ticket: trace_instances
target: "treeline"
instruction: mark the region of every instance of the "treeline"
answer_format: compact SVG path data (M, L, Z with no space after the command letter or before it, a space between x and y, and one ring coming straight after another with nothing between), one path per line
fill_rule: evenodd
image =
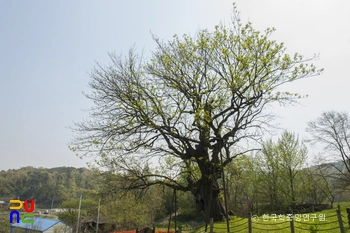
M13 169L6 171L0 171L0 198L9 200L18 198L22 200L27 199L35 199L38 208L48 208L52 205L56 209L63 201L79 197L81 193L87 192L97 188L96 186L95 179L93 179L94 174L92 170L85 168L64 167L50 168L43 168L25 167L17 170Z
M175 212L175 204L173 198L173 190L162 186L154 186L147 188L147 192L141 192L137 190L133 190L126 193L121 188L128 183L122 175L105 172L97 172L91 169L70 167L42 168L25 167L20 169L11 169L7 171L0 171L0 200L21 199L19 200L31 199L35 199L36 203L36 208L45 208L50 209L52 204L54 209L59 207L66 210L58 214L59 218L71 226L76 227L78 212L80 195L82 195L81 216L82 219L96 219L98 207L99 198L101 198L100 216L102 222L108 223L104 226L115 230L132 229L143 226L148 226L167 217L171 214ZM177 210L181 210L182 215L179 217L186 220L191 219L203 220L203 216L197 213L195 205L194 198L191 193L187 193L177 192ZM81 228L91 228L91 222L81 223Z
M132 191L122 194L122 193L106 195L101 195L99 219L100 229L104 232L119 231L127 229L133 229L156 225L156 223L167 223L167 218L170 214L175 212L173 200L173 194L172 190L158 186L152 186L144 195L140 196L138 192ZM80 224L81 231L88 232L94 232L96 220L98 213L98 209L99 197L95 196L84 196L81 205L81 209L80 216L82 220ZM180 218L187 221L192 220L204 220L200 216L196 216L196 211L193 198L190 193L179 193L177 198L178 204L177 210L181 209L181 214ZM72 226L75 230L77 226L78 209L79 205L79 199L72 199L64 202L60 207L66 210L58 215L59 219Z
M133 189L126 193L124 191L129 189L130 182L136 182L130 175L116 172L98 172L94 170L85 168L61 167L48 169L42 168L25 167L17 170L0 171L0 199L35 199L38 208L65 208L65 212L59 214L59 218L72 225L76 224L79 196L83 194L81 218L96 218L99 198L101 198L101 208L100 215L102 220L109 223L108 227L119 230L151 225L175 212L174 194L172 189L162 185L148 186L139 185L144 189ZM268 140L262 143L261 150L254 154L242 155L234 159L224 170L227 191L226 200L231 214L246 217L249 212L260 215L266 213L287 214L292 208L294 212L309 212L325 208L327 203L331 208L335 201L348 201L350 181L341 179L335 174L344 169L336 164L320 164L309 168L305 164L308 153L306 147L295 134L285 131L277 141ZM184 193L178 191L176 207L180 219L189 220L197 219L199 221L204 219L204 214L198 214L194 197L190 192ZM186 177L180 176L176 178L177 182L186 183ZM173 167L174 160L167 160L169 167ZM86 222L82 227L91 227L92 222ZM225 195L221 192L222 201L225 201ZM152 179L146 182L152 183Z
M306 161L308 154L307 148L304 144L295 134L285 131L277 141L268 140L263 143L260 151L253 155L244 155L237 158L225 168L228 187L228 204L235 214L245 216L250 212L261 215L265 213L286 214L292 211L302 213L321 210L327 208L333 208L333 204L338 201L348 201L350 197L349 192L350 183L348 179L342 179L341 172L345 172L344 167L342 162L326 164L321 163L310 167L306 167Z

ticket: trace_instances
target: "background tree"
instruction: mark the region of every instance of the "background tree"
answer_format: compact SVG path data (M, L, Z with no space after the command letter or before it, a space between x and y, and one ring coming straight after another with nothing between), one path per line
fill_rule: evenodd
M63 202L60 206L64 211L58 214L59 219L66 223L67 224L73 227L73 230L76 230L78 217L79 203L79 199L71 199ZM84 219L85 217L94 218L97 216L97 211L98 205L96 200L94 199L87 198L86 200L85 197L82 201L81 205L80 222L81 224L81 219Z
M84 168L79 169L71 167L60 167L48 169L42 168L25 167L20 169L15 170L1 171L0 174L0 197L6 200L21 198L21 200L28 199L36 199L36 208L51 208L51 207L55 208L65 200L79 197L81 193L87 193L94 189L98 189L98 185L94 181L94 174L91 170Z
M304 170L305 174L303 182L303 189L307 195L313 202L313 203L320 204L325 200L326 200L330 203L330 207L333 208L333 203L334 203L338 188L336 187L336 183L330 176L329 178L328 165L326 164L321 164L319 163L312 167L310 167Z
M337 178L339 182L343 182L344 187L349 186L350 182L350 122L348 114L344 112L329 111L327 112L323 112L320 117L313 121L309 122L306 130L311 134L311 139L308 141L313 144L320 143L324 145L326 150L332 154L328 154L327 157L323 158L325 162L329 162L342 161L343 166L334 166L334 163L328 163L337 171L335 175L333 172L333 178Z
M259 158L253 155L242 155L234 160L231 164L227 165L225 170L227 182L228 193L227 198L228 198L229 206L233 209L234 214L242 217L246 217L249 212L257 213L258 211L259 196L262 189L260 187L260 175L261 177Z
M307 155L307 149L303 142L299 141L299 138L293 133L286 131L284 131L278 141L278 148L279 158L278 163L279 161L281 167L281 171L280 176L282 176L284 180L287 184L283 190L285 195L288 199L289 205L293 206L297 204L297 197L301 190L300 187L301 181L301 174L300 172L305 162Z
M260 166L259 170L261 174L259 179L260 183L259 187L264 187L259 192L262 197L263 203L268 203L268 207L262 208L265 210L272 211L276 211L280 209L284 204L284 196L282 192L282 185L283 181L280 176L281 170L279 153L277 144L270 139L263 143L259 162Z
M287 131L284 131L276 143L271 140L271 139L264 142L262 148L260 156L260 177L259 188L263 204L264 203L269 203L261 208L268 212L272 211L285 213L290 208L303 201L300 197L303 192L302 188L303 180L302 165L303 167L307 154L307 150L305 145L301 142L295 134Z
M231 27L216 26L214 31L200 30L193 38L185 34L181 39L175 35L172 41L165 43L154 37L157 47L148 61L131 50L126 58L110 54L112 62L107 68L99 65L92 71L90 85L93 92L85 95L96 104L91 110L92 120L85 122L77 123L75 129L77 133L70 148L81 156L93 155L99 157L98 164L108 167L125 175L130 184L127 189L147 189L150 185L161 184L183 191L190 191L195 197L197 207L205 212L208 218L213 217L215 221L223 220L226 213L219 197L220 191L217 174L237 156L251 149L242 147L249 140L258 138L271 117L265 110L268 105L275 102L286 104L295 102L301 96L287 92L279 92L278 87L289 82L320 74L321 70L308 63L315 58L306 59L298 54L291 56L287 54L284 45L268 39L275 29L268 29L261 33L254 29L251 23L243 25L236 10L234 9ZM169 175L160 174L150 165L152 161L160 160L172 155L176 163ZM186 182L177 182L176 177L181 174L186 175ZM223 163L219 162L221 152L223 156ZM193 171L200 171L199 178Z
M10 221L8 215L6 215L6 217L4 219L0 219L0 233L8 233L10 231L11 227Z
M107 196L101 198L100 215L100 220L104 221L108 224L113 225L116 230L134 229L154 225L156 219L164 216L164 207L163 196L160 190L155 187L151 187L149 191L143 196L139 198L137 194L130 192L125 195L121 198L115 198L111 196ZM71 199L63 202L59 207L65 210L59 214L59 219L72 226L76 229L78 213L79 199ZM80 212L81 219L92 219L96 220L98 209L98 198L92 195L91 198L89 197L83 199L81 205L81 214ZM96 226L89 226L93 228Z

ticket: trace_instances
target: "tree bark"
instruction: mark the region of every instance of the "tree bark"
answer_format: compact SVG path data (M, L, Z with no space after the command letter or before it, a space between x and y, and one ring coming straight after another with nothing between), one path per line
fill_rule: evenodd
M196 199L196 205L198 211L203 211L207 219L213 218L215 222L221 221L225 221L226 211L222 202L219 196L220 192L218 183L216 179L205 178L201 178L196 184L196 188L192 192ZM213 186L212 184L213 181ZM212 195L211 193L212 190Z

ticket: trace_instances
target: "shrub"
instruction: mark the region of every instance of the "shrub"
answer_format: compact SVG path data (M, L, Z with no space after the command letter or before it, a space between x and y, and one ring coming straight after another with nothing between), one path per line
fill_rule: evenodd
M311 225L309 228L309 232L311 233L315 233L319 232L319 229L317 225Z

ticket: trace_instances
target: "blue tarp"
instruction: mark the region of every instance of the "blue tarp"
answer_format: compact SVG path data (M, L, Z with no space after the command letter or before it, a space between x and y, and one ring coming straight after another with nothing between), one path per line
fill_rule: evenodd
M39 218L35 217L34 219L34 223L33 224L23 223L23 222L11 224L11 228L16 227L24 228L29 229L33 229L44 232L45 231L58 223L62 221L58 220L57 220L45 218Z

